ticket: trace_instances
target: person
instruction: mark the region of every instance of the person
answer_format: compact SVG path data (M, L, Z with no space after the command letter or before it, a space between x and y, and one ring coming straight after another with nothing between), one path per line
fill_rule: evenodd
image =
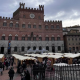
M30 74L28 70L26 71L24 71L25 75L25 80L30 80Z
M10 80L13 80L14 74L15 73L12 67L11 67L8 73L10 78Z
M0 62L0 68L1 76L3 73L3 69L2 62Z

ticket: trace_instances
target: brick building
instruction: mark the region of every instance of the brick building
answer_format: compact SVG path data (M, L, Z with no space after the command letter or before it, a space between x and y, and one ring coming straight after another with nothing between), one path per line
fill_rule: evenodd
M2 53L6 53L19 52L24 53L25 51L25 53L30 49L34 50L38 49L39 50L43 50L43 49L47 50L51 52L54 52L63 51L64 47L63 40L63 36L62 25L62 21L44 21L44 5L39 5L39 8L29 8L25 7L25 3L20 3L19 6L19 8L13 13L13 17L12 18L4 17L0 17L0 52Z

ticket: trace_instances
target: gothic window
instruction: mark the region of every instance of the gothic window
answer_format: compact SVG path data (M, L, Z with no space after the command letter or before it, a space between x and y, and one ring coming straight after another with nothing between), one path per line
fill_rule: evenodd
M42 37L39 37L39 40L42 41Z
M33 50L36 50L36 47L34 45Z
M33 25L33 28L36 28L36 25Z
M28 28L31 28L31 24L28 24Z
M25 28L25 24L22 24L22 28Z
M39 25L39 29L43 28L41 27L43 26Z
M36 37L33 37L33 41L36 41Z
M51 29L54 29L54 25L51 25Z
M23 52L25 48L23 47L25 46L22 46L21 51Z
M42 50L42 48L43 47L39 46L39 50Z
M5 36L3 36L2 35L1 40L5 40Z
M17 47L14 47L14 52L17 52Z
M7 26L7 22L3 22L3 26Z
M12 36L8 36L8 40L12 40Z
M10 23L9 26L12 27L13 27L13 23Z
M25 38L26 37L22 36L22 40L25 40Z
M49 37L45 37L45 41L49 41Z
M27 37L27 40L30 41L31 41L31 37Z
M60 39L61 41L60 37L57 37L58 42Z
M18 36L15 36L15 40L18 40Z
M58 51L61 51L61 47L59 45L58 47Z
M51 37L51 41L55 41L55 37Z
M56 28L59 29L61 27L58 25L56 25Z
M48 29L49 28L48 25L45 25L45 29Z
M18 28L19 26L18 22L17 24L16 22L15 27Z

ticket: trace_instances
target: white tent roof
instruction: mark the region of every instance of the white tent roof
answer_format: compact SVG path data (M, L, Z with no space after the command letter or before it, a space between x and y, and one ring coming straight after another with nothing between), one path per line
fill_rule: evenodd
M56 63L52 65L59 66L68 66L68 64L64 63Z
M36 58L23 56L15 54L12 54L12 57L13 55L16 59L23 60L27 60L25 59L32 60L36 59Z
M48 58L60 58L64 56L58 55L48 55Z
M0 60L4 55L5 54L0 54Z

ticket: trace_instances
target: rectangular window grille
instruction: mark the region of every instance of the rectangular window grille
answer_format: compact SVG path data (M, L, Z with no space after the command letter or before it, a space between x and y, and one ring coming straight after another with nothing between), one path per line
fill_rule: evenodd
M12 40L12 36L10 36L9 35L8 40Z
M22 40L25 40L25 37L22 37Z
M39 37L39 40L42 41L42 37Z
M36 37L33 37L33 41L36 41Z
M49 37L47 37L46 36L45 41L49 41Z
M5 40L5 36L2 36L1 40Z
M16 24L15 27L18 28L19 26L19 24Z
M60 37L57 37L58 42L60 39L61 41Z
M3 26L7 26L7 23L5 22L3 22Z
M15 36L15 40L18 40L18 36Z
M51 37L51 41L55 41L55 37Z
M55 28L60 29L60 26L58 25L55 26L57 27Z
M48 29L49 28L48 25L45 25L45 29Z
M51 29L54 29L54 27L55 26L51 25Z
M33 25L33 28L36 28L36 25Z
M25 28L25 24L22 24L22 28Z
M13 27L13 23L9 23L11 24L8 26Z
M43 26L39 25L39 29L43 28L41 27Z
M31 24L28 24L28 28L31 28Z
M30 41L31 41L31 37L28 37L27 40Z

